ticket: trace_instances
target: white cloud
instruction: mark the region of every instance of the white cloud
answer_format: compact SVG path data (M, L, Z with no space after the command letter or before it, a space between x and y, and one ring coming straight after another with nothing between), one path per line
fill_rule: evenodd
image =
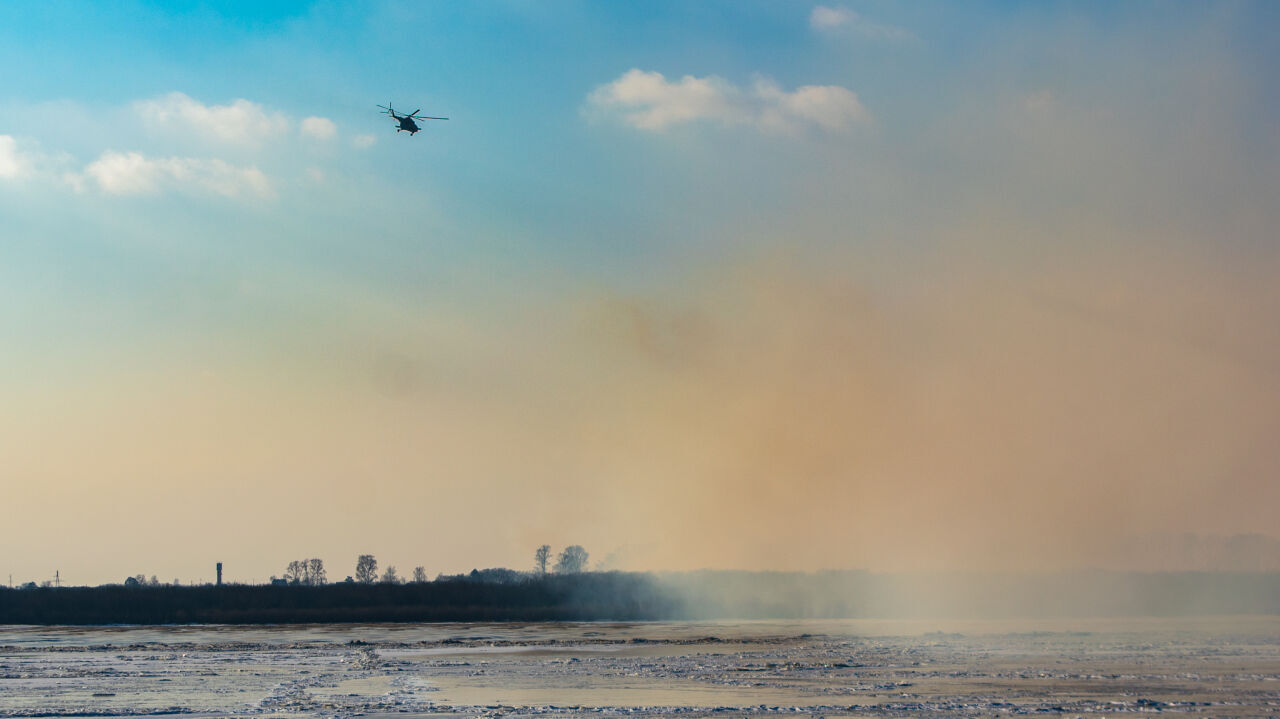
M375 144L377 140L376 136L369 134L362 134L355 136L352 143L356 148L363 149L370 147Z
M811 28L820 32L833 33L851 32L863 37L892 42L918 41L918 37L910 31L900 27L872 22L853 11L842 7L819 6L813 7L809 19Z
M784 91L771 81L758 79L749 90L744 90L715 75L702 78L687 75L677 82L670 82L660 73L632 69L614 81L596 88L588 97L588 104L604 110L620 112L624 121L637 129L660 131L677 124L698 121L712 121L727 125L748 125L764 131L779 132L794 132L806 126L816 125L826 130L842 130L871 118L853 91L837 86L803 86L791 92Z
M50 153L42 149L40 143L29 138L20 140L10 135L0 134L0 181L7 180L39 181L58 180L61 172L74 165L74 158L66 152Z
M16 179L27 173L29 166L27 158L18 152L18 140L8 134L0 134L0 179Z
M835 8L824 6L815 6L810 15L810 24L814 29L827 30L838 28L850 24L856 20L857 14L845 8Z
M94 181L103 193L121 195L154 194L167 190L178 190L211 193L227 197L272 197L274 192L268 179L257 167L239 167L218 159L204 159L177 157L150 158L136 152L122 153L108 150L86 168L82 176Z
M267 112L261 105L240 98L227 105L206 105L180 92L174 92L162 97L135 103L135 108L147 124L159 127L177 127L190 129L225 142L241 144L257 142L285 132L289 126L289 121L283 114Z
M336 135L337 129L336 125L331 120L321 117L313 116L302 119L300 129L302 134L315 139L326 140L333 138Z
M639 129L660 130L672 124L707 118L718 118L726 121L740 116L735 107L739 94L736 88L718 77L697 78L687 75L677 83L668 82L661 73L632 69L613 82L595 89L588 100L601 107L630 108L625 114L626 122Z
M784 131L798 120L813 123L827 130L842 130L855 123L868 121L871 117L853 92L838 86L802 86L789 94L770 82L762 81L756 83L755 94L764 101L765 107L760 122Z
M10 135L0 135L0 178L7 179L14 179L26 173L26 164L17 151L17 141Z

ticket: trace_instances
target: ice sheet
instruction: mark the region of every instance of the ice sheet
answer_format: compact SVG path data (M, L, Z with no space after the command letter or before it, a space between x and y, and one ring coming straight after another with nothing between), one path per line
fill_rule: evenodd
M483 624L224 627L8 627L0 630L0 716L153 716L157 715L349 717L359 715L683 715L800 713L829 716L984 716L1029 713L1117 714L1154 712L1208 716L1254 716L1280 713L1280 617L1185 620L1078 620L1059 622L795 622Z

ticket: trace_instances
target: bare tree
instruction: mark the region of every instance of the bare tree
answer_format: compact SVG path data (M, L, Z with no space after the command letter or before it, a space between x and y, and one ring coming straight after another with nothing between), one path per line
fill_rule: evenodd
M428 580L424 566L418 566L414 568L412 581L415 583L426 583Z
M399 584L400 582L395 566L389 565L382 576L381 582L387 584Z
M325 585L328 582L322 559L316 558L307 559L308 569L308 584L315 586Z
M368 584L377 581L377 561L373 555L359 555L355 573L355 581Z
M546 575L548 563L550 557L551 547L545 543L536 549L535 554L535 567L539 575Z
M290 561L283 576L285 583L298 585L317 586L325 584L327 579L322 560L318 558L298 560Z
M588 557L588 553L581 545L572 545L565 548L559 556L554 569L555 573L567 574L580 573L586 569Z

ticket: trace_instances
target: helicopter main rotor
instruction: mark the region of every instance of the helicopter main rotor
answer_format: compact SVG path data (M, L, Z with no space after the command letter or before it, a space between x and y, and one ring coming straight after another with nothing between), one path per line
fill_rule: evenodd
M450 118L444 117L421 116L417 114L422 110L420 108L415 110L411 113L404 115L397 114L392 107L378 105L376 106L383 109L383 114L387 114L396 119L400 119L405 118L417 120L447 120Z

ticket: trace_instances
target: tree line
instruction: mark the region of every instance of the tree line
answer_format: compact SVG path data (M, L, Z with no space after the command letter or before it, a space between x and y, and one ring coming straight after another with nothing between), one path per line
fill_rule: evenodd
M540 575L506 569L478 569L466 574L439 577L424 583L334 582L323 585L247 585L159 586L143 590L118 584L93 587L38 588L27 590L0 587L0 624L69 624L282 623L480 621L536 621L653 620L680 616L679 604L650 575L592 572Z
M353 575L347 576L343 583L371 584L421 584L429 581L424 565L415 567L410 577L402 577L394 565L388 565L379 575L377 558L371 554L360 554L357 559ZM571 545L564 548L556 559L554 565L550 565L552 554L550 545L543 544L534 551L534 573L542 577L551 572L558 574L577 574L587 571L589 554L581 545ZM328 583L323 561L318 558L289 561L282 577L271 576L271 585L320 586ZM141 586L157 586L153 579L152 583L141 582ZM473 570L474 575L481 570ZM483 570L489 572L500 570Z
M379 575L377 558L371 554L360 554L352 573L339 583L372 584L422 584L430 581L424 566L416 566L408 577L402 576L394 565L388 565ZM534 555L534 575L545 576L551 573L566 575L578 574L588 571L589 552L580 545L571 545L564 548L552 563L552 547L544 544L536 549ZM319 557L288 561L282 576L271 575L269 584L275 586L323 586L329 583L324 562ZM122 584L129 588L172 586L181 586L181 582L175 578L171 585L161 583L154 574L149 578L144 574L140 573L126 578ZM494 579L501 576L501 581L511 581L504 573L519 574L511 570L489 570L472 570L471 575L453 575L474 579L483 572L486 579ZM23 589L54 586L47 581L40 585L30 582L18 586ZM446 575L438 575L437 579L446 578Z

